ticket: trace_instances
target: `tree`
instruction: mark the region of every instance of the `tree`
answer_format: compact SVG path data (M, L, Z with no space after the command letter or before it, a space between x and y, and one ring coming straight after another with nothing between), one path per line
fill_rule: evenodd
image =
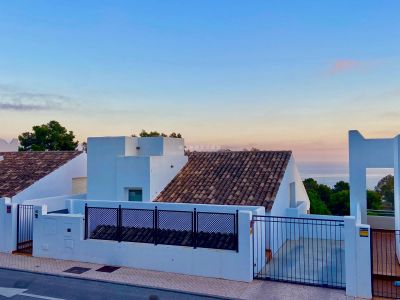
M375 188L375 191L381 195L382 199L386 202L390 203L393 207L394 201L394 179L393 175L387 175L380 180Z
M319 184L317 190L320 197L323 202L329 207L328 202L329 204L331 193L332 195L332 189L328 186L324 184Z
M165 133L160 133L157 131L153 131L147 132L146 130L142 130L139 135L141 137L168 137ZM176 133L174 132L170 134L169 137L173 138L182 138L182 136L180 133ZM132 137L136 137L136 134L132 134Z
M331 193L331 189L325 185L320 185L315 179L311 178L306 178L303 182L310 200L310 212L313 214L319 214L330 215L331 213L327 206L328 201ZM324 197L324 200L321 199L321 196Z
M303 183L307 191L317 191L318 189L318 185L317 181L312 178L308 178L304 180Z
M159 133L158 131L153 131L147 132L146 130L142 130L139 135L141 137L155 137L164 136L164 137L167 136L163 133Z
M330 215L331 213L324 202L320 199L316 191L312 190L308 191L307 192L310 202L310 210L311 214L317 214L326 215Z
M50 121L49 123L37 126L33 126L33 132L25 132L21 134L18 138L20 142L20 146L19 151L62 151L73 150L77 149L78 141L74 141L75 137L72 131L69 131L58 122L56 121Z
M332 193L330 196L329 202L327 206L333 215L338 215L342 216L351 214L350 213L350 197L349 190L343 190L343 191Z
M174 138L182 138L182 135L180 133L176 133L174 132L170 134L169 137Z
M367 190L367 208L369 209L378 210L382 208L382 197L378 192L371 190Z
M334 186L333 191L334 192L338 192L348 190L346 191L350 190L350 187L348 182L342 181L337 182Z

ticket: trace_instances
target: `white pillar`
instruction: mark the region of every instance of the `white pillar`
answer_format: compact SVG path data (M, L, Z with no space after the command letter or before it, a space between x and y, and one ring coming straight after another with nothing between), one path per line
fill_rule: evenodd
M395 222L395 228L396 230L400 230L400 135L398 135L394 140L394 200ZM396 233L396 252L398 260L400 261L400 239L398 235Z
M351 215L356 217L357 223L367 224L367 210L366 187L366 168L363 159L363 147L364 139L358 131L353 131L349 131L349 172L350 194L350 211Z
M9 253L16 250L17 236L17 204L12 204L11 199L7 198L1 198L0 201L0 252Z
M345 260L346 282L346 295L355 297L371 299L372 298L371 279L371 268L370 245L370 230L369 225L356 224L355 216L344 217L345 249ZM360 229L367 230L369 236L360 236Z

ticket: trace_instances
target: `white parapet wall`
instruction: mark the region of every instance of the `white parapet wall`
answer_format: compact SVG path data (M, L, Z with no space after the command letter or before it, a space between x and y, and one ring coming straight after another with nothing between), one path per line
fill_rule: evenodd
M209 205L174 204L168 203L134 203L128 202L71 200L69 208L72 214L47 214L46 206L35 206L34 230L33 235L34 239L33 256L53 258L122 266L144 269L226 279L249 282L253 279L252 237L250 227L252 214L265 214L264 207L244 207ZM124 208L139 208L150 209L156 206L160 209L184 211L193 211L195 207L198 212L216 212L235 213L238 209L238 225L239 251L199 248L154 244L84 239L85 224L84 217L84 208L86 203L91 207L116 207L120 205Z

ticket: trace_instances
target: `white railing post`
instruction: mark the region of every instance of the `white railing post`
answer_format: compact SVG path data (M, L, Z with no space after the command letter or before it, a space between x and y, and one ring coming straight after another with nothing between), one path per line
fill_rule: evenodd
M345 260L346 282L346 295L356 297L370 299L372 298L371 279L371 265L370 242L371 234L369 225L357 224L354 216L344 217L345 249Z

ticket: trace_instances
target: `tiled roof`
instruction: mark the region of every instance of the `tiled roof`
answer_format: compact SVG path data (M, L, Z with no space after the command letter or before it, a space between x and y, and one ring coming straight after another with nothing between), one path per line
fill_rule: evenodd
M0 156L2 156L3 160L0 159L0 197L12 197L30 186L34 183L57 169L82 153L78 151L50 151L48 152L0 152Z
M156 202L172 202L206 204L235 205L247 205L264 206L268 212L271 209L278 191L291 155L291 151L243 151L237 152L233 151L231 152L196 152L190 153L188 162L178 174L156 198Z

